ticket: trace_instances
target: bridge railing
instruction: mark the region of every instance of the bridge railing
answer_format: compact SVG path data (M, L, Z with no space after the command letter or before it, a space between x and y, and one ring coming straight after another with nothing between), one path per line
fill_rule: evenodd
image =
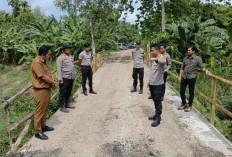
M216 96L217 90L216 85L217 81L219 81L225 84L232 86L232 81L230 81L216 75L210 74L206 75L207 76L210 77L211 81L211 97L206 96L206 95L197 89L195 89L195 92L206 100L211 104L211 110L210 121L212 125L215 125L216 109L216 107L225 114L231 118L232 118L232 112L223 107L222 105L217 102L216 103L216 99L217 95ZM151 63L150 58L152 57L150 49L150 41L147 45L147 52L145 56L147 62L146 62L149 67L151 66ZM179 64L177 65L181 65L184 63L171 59L172 63ZM171 72L168 72L168 74L169 74L177 79L178 79L178 76ZM203 72L202 74L204 74L205 75Z
M5 113L8 123L8 127L9 141L11 148L11 150L6 154L15 153L18 149L18 148L21 143L23 139L27 134L32 120L33 114L34 116L34 111L30 113L26 116L20 120L16 122L12 122L12 120L10 116L9 106L16 100L26 92L32 88L32 84L31 83L25 87L20 91L9 99L2 102L2 108L4 109ZM96 72L101 66L106 58L105 54L104 56L104 51L102 51L93 55L93 60L91 64L91 66L93 70L93 72ZM12 131L18 127L18 126L22 124L26 122L26 124L23 130L22 130L15 143L13 143L12 135ZM51 100L52 100L60 93L58 92L57 92L51 96ZM53 70L55 71L52 71L52 74L55 74L57 70ZM80 76L81 75L77 76L80 77Z

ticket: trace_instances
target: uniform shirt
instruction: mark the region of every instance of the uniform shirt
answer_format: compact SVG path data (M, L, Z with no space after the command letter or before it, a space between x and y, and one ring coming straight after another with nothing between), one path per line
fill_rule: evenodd
M56 62L57 62L57 66L58 80L61 81L64 79L62 78L71 79L75 79L76 75L75 66L73 63L74 60L72 56L71 55L67 55L63 53L64 54L61 54L58 58Z
M203 64L202 59L198 56L195 55L191 58L188 56L185 57L183 61L183 63L181 69L182 70L184 71L183 78L186 79L190 79L195 78L197 77L197 73L198 67L200 67L202 71L203 68L205 68Z
M137 49L132 50L132 56L134 60L134 66L132 67L137 68L144 68L144 51L141 47L138 51Z
M84 66L90 66L91 64L92 55L90 51L89 50L88 55L86 51L84 51L79 54L79 59L83 60L82 61L81 65Z
M162 54L166 60L165 69L167 71L169 71L171 67L172 63L171 65L171 59L170 55L166 52L165 52Z
M47 76L53 79L51 72L45 60L43 60L41 56L37 56L33 61L31 64L31 74L32 84L33 88L50 88L52 84L48 83L41 78L46 75Z
M164 84L164 71L166 60L165 58L161 53L158 57L158 61L153 61L152 64L150 75L149 84L152 85L160 85Z

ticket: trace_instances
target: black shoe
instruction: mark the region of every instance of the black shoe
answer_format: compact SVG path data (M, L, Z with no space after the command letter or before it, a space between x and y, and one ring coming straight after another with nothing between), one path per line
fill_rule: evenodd
M35 137L40 139L43 140L47 140L48 139L48 135L47 137L42 131L41 133L35 134Z
M92 90L88 93L94 94L98 94L93 90Z
M154 115L155 116L148 117L148 120L155 120L156 116ZM162 120L160 115L159 117L158 115L159 120L161 121Z
M143 94L143 89L140 89L139 94Z
M148 98L148 99L152 99L152 98L151 94Z
M155 117L154 122L150 125L153 127L157 127L160 123L160 117Z
M45 126L42 130L42 132L50 131L54 131L54 128L53 127Z
M70 104L66 105L66 108L75 109L75 106L74 106L69 103Z
M137 91L137 89L135 88L133 89L129 92L133 93Z
M60 111L67 113L69 113L68 109L64 107L62 107L61 106Z
M70 98L66 98L65 103L65 108L75 109L75 106L73 105L71 105L70 100Z
M87 92L86 91L82 93L85 94L83 95L88 96Z

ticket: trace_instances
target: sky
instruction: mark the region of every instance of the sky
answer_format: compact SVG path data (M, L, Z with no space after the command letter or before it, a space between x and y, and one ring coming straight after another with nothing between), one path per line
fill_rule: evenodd
M60 15L67 15L67 12L62 11L53 4L54 0L26 0L31 6L32 9L36 7L36 6L40 6L41 10L45 12L46 16L47 15L55 14L53 15L57 18L55 19L59 19ZM135 12L133 14L129 13L128 14L126 20L126 21L131 23L134 24L137 18L136 15L139 12L136 9L138 8L140 4L136 3L138 4L133 3L133 5L135 8ZM0 0L0 10L5 10L7 12L12 12L12 7L8 6L8 4L7 0Z

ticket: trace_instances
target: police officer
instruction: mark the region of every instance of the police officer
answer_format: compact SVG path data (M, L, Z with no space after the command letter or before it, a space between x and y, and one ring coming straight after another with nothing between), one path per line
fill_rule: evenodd
M159 46L155 45L153 45L151 49L152 54L156 57L155 58L151 58L152 64L150 75L150 78L147 86L150 88L152 98L154 102L156 111L155 115L151 117L149 117L149 120L154 120L154 121L151 125L152 127L156 127L160 124L162 111L162 99L165 88L164 79L164 73L166 60L165 58L160 52Z
M160 52L166 60L166 62L164 72L164 80L165 88L166 90L166 83L168 72L170 69L172 64L171 63L171 59L170 55L166 52L166 46L167 45L163 44L158 45L160 46ZM149 95L148 99L152 99L151 95L150 97ZM165 90L164 92L165 95Z
M141 41L137 40L139 41L136 41L136 47L133 51L132 49L132 57L134 61L133 70L132 78L134 79L133 86L133 90L132 88L131 93L135 92L137 91L138 77L139 74L140 88L139 94L142 94L143 92L143 86L144 70L144 51L141 47Z
M34 114L34 121L35 137L43 140L47 140L48 138L43 132L48 131L52 131L55 129L52 127L46 126L46 114L48 110L51 96L51 86L54 89L58 87L58 83L55 82L53 78L50 70L47 64L47 60L49 59L51 55L51 51L49 47L45 45L44 45L39 48L39 55L35 58L31 64L31 76L34 95L34 98L36 102L36 108Z
M65 44L64 44L61 49L63 53L59 56L56 62L57 62L57 69L59 84L60 88L59 90L60 96L59 94L60 103L60 107L61 105L60 111L67 113L69 112L67 108L74 109L76 108L74 106L70 104L70 98L73 85L73 83L76 77L76 73L75 69L74 60L72 56L71 54L70 56L70 51L71 47L69 45Z
M90 87L89 92L92 94L97 94L93 89L92 82L92 78L93 74L91 66L92 54L90 50L90 45L89 43L85 43L84 46L84 51L79 54L79 63L81 67L82 73L82 87L84 95L87 96L88 94L87 95L86 82L88 77L89 85L89 89Z
M192 106L194 97L194 93L195 85L197 77L197 71L199 67L206 75L210 74L210 72L206 70L203 64L202 59L198 56L194 54L198 51L195 45L193 45L188 48L188 56L185 57L181 68L178 81L181 83L180 93L182 101L182 104L179 108L178 106L178 110L184 110L185 112L189 112L192 110ZM188 84L189 88L189 95L190 95L188 104L187 104L185 95L185 91Z

